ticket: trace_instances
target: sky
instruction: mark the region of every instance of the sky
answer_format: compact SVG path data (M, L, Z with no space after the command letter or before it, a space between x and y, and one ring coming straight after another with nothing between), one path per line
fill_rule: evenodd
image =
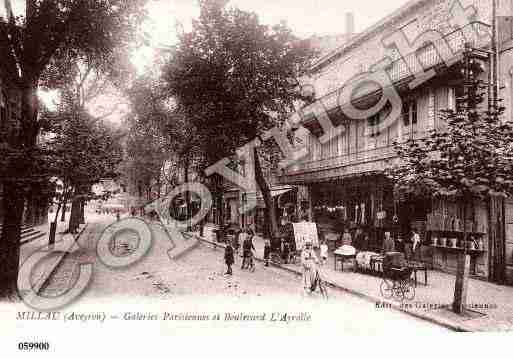
M353 12L355 20L355 31L359 32L374 24L384 17L405 4L408 0L389 0L385 1L369 0L230 0L229 5L257 13L262 23L269 24L276 24L284 19L297 36L305 38L315 34L320 35L344 33L345 29L344 17L347 12ZM175 30L178 23L186 30L191 30L191 20L199 15L199 11L196 0L150 0L148 5L149 19L145 26L145 30L152 34L152 43L154 47L171 45L176 42ZM137 51L132 60L142 73L146 66L151 66L153 52L150 47Z
M355 31L359 32L372 25L404 4L409 0L388 0L384 1L374 0L230 0L228 6L232 6L257 13L261 21L266 24L276 24L284 19L297 36L304 38L315 34L320 35L344 33L345 25L344 20L346 12L352 12L355 19ZM141 49L134 53L131 59L141 73L153 65L153 48L173 45L176 41L176 28L177 24L187 31L191 29L191 20L199 15L197 0L148 0L149 18L143 29L151 35L151 46ZM23 14L25 0L11 0L15 14ZM0 16L5 13L2 0L0 6Z
M232 6L257 13L262 23L272 25L284 20L297 36L304 38L314 35L340 34L345 32L345 13L353 12L356 32L361 32L405 4L409 0L388 0L384 1L374 0L230 0L228 6ZM176 30L178 25L187 31L191 29L192 19L198 17L199 11L196 0L148 0L147 6L149 17L143 28L151 37L150 46L138 50L133 53L130 59L140 74L153 67L154 61L155 48L171 46L176 42ZM12 0L15 15L23 13L25 0ZM55 94L41 93L42 100L49 105L57 98ZM0 1L0 16L4 14L3 1Z

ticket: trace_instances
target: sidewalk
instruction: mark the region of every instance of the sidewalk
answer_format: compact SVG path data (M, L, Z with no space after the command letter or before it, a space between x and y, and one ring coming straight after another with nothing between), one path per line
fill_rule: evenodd
M454 275L443 273L438 271L428 270L428 286L424 285L423 273L419 273L419 283L416 289L415 299L411 301L405 301L403 305L399 302L382 299L380 292L381 277L372 275L353 272L350 264L344 264L344 272L334 270L334 260L331 255L327 263L322 268L322 272L327 282L340 289L369 300L377 304L386 304L384 310L397 309L417 317L428 320L452 329L462 331L508 331L513 330L513 287L507 286L502 286L479 280L469 279L467 303L472 312L472 316L459 316L451 311L455 279ZM257 258L263 258L263 252L264 242L263 238L256 236L254 242ZM279 266L295 273L302 274L299 265L288 264ZM205 238L209 240L215 240L215 236L209 232L205 232Z
M37 265L33 268L31 276L33 287L37 293L41 289L49 278L65 257L67 255L66 251L70 249L86 228L87 224L81 224L76 235L68 234L63 234L68 225L68 221L62 222L58 219L56 232L55 245L51 255L48 256L47 259L41 261L41 265ZM26 260L37 251L45 250L49 243L50 223L35 227L38 230L46 234L42 237L27 243L20 247L20 268ZM54 218L49 216L49 220Z

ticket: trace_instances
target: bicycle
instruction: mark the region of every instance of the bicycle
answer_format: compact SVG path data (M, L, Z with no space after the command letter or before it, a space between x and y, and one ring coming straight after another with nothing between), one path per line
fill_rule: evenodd
M415 288L412 283L411 276L412 271L411 268L389 268L384 274L382 281L380 285L380 291L383 298L389 299L394 297L402 301L407 300L413 300L415 297Z
M316 269L316 272L314 280L311 285L311 289L310 287L311 292L314 292L317 288L318 286L320 294L323 298L327 300L328 298L328 292L326 283L322 278L318 269Z

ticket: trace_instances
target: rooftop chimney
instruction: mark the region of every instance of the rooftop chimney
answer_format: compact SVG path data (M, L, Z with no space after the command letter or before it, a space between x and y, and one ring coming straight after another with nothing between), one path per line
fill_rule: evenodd
M350 36L354 35L355 30L354 27L355 27L354 22L354 14L351 12L347 12L345 15L345 20L346 32L345 30L346 35Z

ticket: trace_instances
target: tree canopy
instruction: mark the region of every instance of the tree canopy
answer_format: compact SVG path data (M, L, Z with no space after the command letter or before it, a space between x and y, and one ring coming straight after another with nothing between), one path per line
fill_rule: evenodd
M401 163L389 173L396 183L397 190L403 194L411 194L418 197L429 197L439 195L460 198L464 197L513 196L513 120L502 117L504 108L499 106L489 111L484 102L483 82L478 79L473 79L465 85L467 92L458 98L457 110L445 110L443 120L446 125L444 129L432 131L426 138L399 143L396 147Z

